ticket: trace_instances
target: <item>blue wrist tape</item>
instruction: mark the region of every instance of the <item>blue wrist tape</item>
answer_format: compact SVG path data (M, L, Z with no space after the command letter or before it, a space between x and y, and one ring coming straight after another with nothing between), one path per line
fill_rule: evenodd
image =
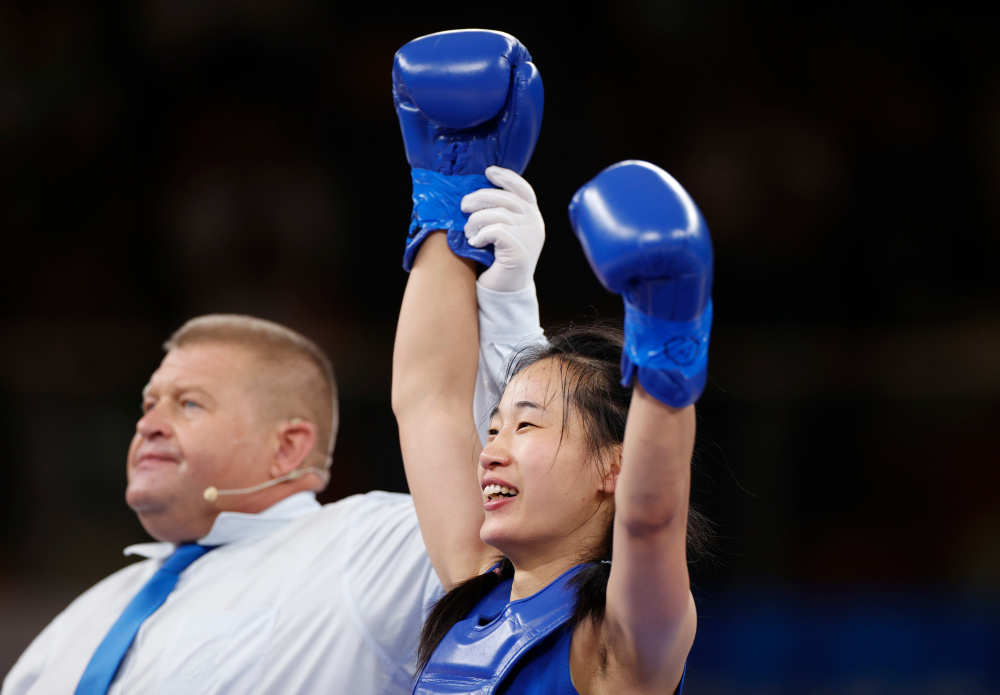
M411 172L413 187L413 210L403 258L403 269L410 271L420 245L429 233L439 230L446 230L449 247L457 255L474 260L488 267L494 262L493 245L481 249L469 245L464 233L464 228L469 216L460 209L463 196L480 189L494 187L484 175L444 175L427 169L413 168Z
M697 400L704 386L713 311L713 305L710 298L702 314L694 320L685 322L660 319L643 313L626 302L624 327L625 339L622 357L622 384L627 386L632 384L637 372L644 388L658 399L675 407L683 407Z

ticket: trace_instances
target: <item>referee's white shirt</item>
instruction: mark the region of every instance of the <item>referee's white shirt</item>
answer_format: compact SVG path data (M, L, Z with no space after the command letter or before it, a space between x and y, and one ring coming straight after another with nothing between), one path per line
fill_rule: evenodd
M110 695L346 693L409 693L412 689L412 656L427 605L441 588L426 555L409 496L374 491L321 507L311 493L297 493L258 515L223 512L201 544L225 544L190 565L163 606L143 624L109 691ZM113 574L80 596L36 638L5 679L2 695L72 693L94 651L126 605L174 547L169 544L153 543L129 547L125 552L150 558Z

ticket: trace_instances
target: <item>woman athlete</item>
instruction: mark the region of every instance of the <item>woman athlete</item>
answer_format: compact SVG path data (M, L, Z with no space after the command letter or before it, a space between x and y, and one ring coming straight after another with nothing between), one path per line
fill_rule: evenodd
M690 473L695 434L694 404L704 387L711 316L712 252L708 231L693 201L674 179L653 165L631 160L606 169L577 192L570 206L570 220L596 275L608 289L624 296L624 341L607 329L572 329L552 336L547 347L528 349L512 366L512 375L490 420L488 444L481 448L471 413L478 352L476 277L473 263L452 253L444 234L429 234L416 253L401 309L394 352L393 400L407 477L430 558L448 593L435 605L422 635L417 693L679 693L697 622L687 569ZM464 197L461 209L471 214L464 231L471 247L493 245L496 261L479 277L479 291L533 292L531 277L545 232L531 187L513 171L491 166L485 174L498 189L482 189Z

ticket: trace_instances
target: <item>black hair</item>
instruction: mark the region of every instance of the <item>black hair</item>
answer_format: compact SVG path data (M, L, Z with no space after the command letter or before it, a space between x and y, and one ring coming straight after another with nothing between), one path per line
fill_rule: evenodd
M530 346L515 354L507 369L506 382L528 367L544 360L554 360L560 369L563 401L563 434L572 408L582 419L587 452L602 468L607 462L609 448L623 442L632 389L621 385L619 378L623 335L620 329L599 324L586 326L570 326L552 334L547 345ZM418 672L427 664L434 650L454 624L460 621L500 582L514 575L513 565L507 557L498 556L499 566L496 570L464 581L455 586L434 605L423 627L418 648ZM571 625L575 626L585 620L600 621L603 617L612 556L613 514L612 508L604 537L596 547L585 549L580 562L593 564L576 575L572 580L576 590L576 605ZM687 537L689 557L707 553L711 528L706 518L694 509L689 509Z

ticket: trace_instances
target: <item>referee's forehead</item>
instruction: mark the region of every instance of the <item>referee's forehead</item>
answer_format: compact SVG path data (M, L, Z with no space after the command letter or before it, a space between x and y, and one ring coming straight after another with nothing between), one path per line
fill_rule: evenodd
M251 350L234 343L199 343L177 347L170 349L143 389L143 397L164 390L175 391L187 389L197 389L213 392L241 391L252 398L248 390L256 383L260 369L259 362Z

